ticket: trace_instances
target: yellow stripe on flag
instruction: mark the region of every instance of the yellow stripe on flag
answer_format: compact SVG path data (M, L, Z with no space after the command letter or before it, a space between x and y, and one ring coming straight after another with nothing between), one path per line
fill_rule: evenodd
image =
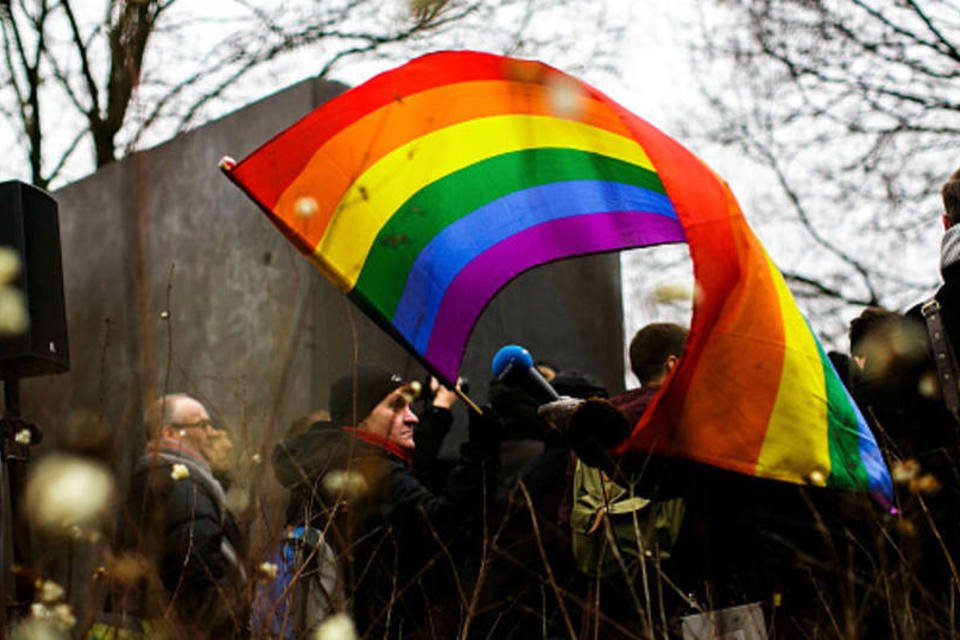
M830 461L827 426L827 400L823 367L816 341L791 294L782 275L767 255L767 261L783 313L785 358L779 388L757 464L757 475L775 477L794 482L820 484L811 473L820 472L820 481L825 481L830 472Z

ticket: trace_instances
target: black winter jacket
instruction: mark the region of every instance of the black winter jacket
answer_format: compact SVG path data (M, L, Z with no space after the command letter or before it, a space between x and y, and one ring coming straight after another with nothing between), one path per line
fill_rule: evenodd
M878 439L890 457L898 459L914 459L930 471L934 467L958 480L950 469L956 465L956 423L941 400L938 388L939 380L930 345L920 302L907 312L904 338L908 343L881 372L870 371L870 361L862 381L853 387L853 395L872 423ZM960 347L960 264L955 264L943 270L945 282L934 296L940 305L945 332L955 351ZM924 393L925 388L933 391Z
M247 621L240 597L246 578L241 559L241 542L239 529L226 508L223 488L214 478L206 461L197 453L172 441L149 442L147 453L137 461L118 533L118 541L123 550L145 556L151 563L150 573L132 590L117 589L111 594L110 611L144 619L162 617L171 599L179 622L192 633L214 637L230 637L241 635ZM175 480L171 475L174 465L182 464L189 475Z
M939 393L939 380L920 303L907 312L904 335L908 346L899 350L890 364L879 372L866 371L862 383L853 387L853 395L869 420L889 462L910 461L918 465L917 478L929 474L936 478L940 490L926 494L915 494L913 482L897 486L897 498L901 520L915 526L909 535L891 536L898 543L904 582L913 585L912 605L915 611L928 611L932 619L945 619L951 605L946 600L953 574L941 548L941 543L955 561L960 555L960 440L957 422L946 408ZM941 307L941 317L947 337L955 352L960 348L960 262L942 268L944 283L935 296ZM934 635L924 628L919 635Z
M432 493L417 478L409 463L385 448L359 438L333 423L316 423L309 431L277 445L272 458L277 479L292 491L287 524L308 524L321 530L337 553L344 580L344 589L361 637L409 637L431 625L430 611L457 609L456 590L449 581L453 573L450 561L468 553L469 539L479 533L485 487L496 478L495 454L467 442L441 493Z

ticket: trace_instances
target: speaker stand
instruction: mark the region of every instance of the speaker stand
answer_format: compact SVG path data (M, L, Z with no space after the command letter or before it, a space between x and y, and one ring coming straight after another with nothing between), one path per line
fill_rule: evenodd
M32 532L24 506L28 463L30 458L29 445L17 441L17 434L26 429L31 433L31 442L36 444L40 440L38 427L20 418L19 379L8 379L3 382L4 410L0 425L2 429L2 466L0 480L3 484L0 499L6 498L0 523L0 558L12 558L14 573L14 591L3 612L5 625L13 617L27 616L35 595L34 577L36 573L32 547ZM12 567L2 567L5 573Z

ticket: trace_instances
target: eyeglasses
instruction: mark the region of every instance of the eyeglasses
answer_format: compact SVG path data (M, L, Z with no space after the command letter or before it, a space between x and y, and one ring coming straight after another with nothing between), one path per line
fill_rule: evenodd
M172 426L178 429L197 428L208 430L217 430L214 424L208 420L204 419L193 423L171 423Z

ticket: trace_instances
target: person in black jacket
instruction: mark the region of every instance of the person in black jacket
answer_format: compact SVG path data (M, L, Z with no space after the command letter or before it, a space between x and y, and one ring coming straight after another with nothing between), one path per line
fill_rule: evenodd
M339 379L331 386L331 421L318 423L305 433L278 444L272 457L278 480L292 491L287 525L317 529L335 551L343 581L344 608L352 612L360 637L451 637L451 627L463 623L448 616L468 607L469 590L464 583L461 559L472 547L463 545L462 540L471 533L475 544L484 511L483 497L496 479L496 454L503 431L491 412L471 415L468 441L462 446L460 460L448 476L443 490L434 494L417 479L412 464L417 430L423 427L410 406L417 392L417 387L378 367L359 364L354 372ZM434 408L427 420L450 420L448 409Z
M186 394L172 394L161 397L146 410L145 421L148 438L143 455L137 460L118 530L118 548L128 559L147 559L145 570L132 581L114 576L103 624L151 637L162 632L181 637L242 637L247 619L241 596L246 580L241 551L240 532L225 505L225 492L213 473L226 471L232 445L226 432L213 426L205 406ZM108 627L98 631L104 637L110 637Z
M896 545L886 568L896 593L911 606L897 610L911 613L910 632L924 637L945 636L959 629L956 622L948 629L954 606L952 602L960 576L957 568L960 564L960 452L960 426L943 399L943 382L937 370L929 330L922 308L938 308L944 335L955 356L960 348L960 170L955 171L942 188L944 234L941 241L940 266L943 283L933 298L914 305L899 324L891 324L882 332L873 332L873 356L865 360L862 384L853 394L869 419L892 468L898 486L897 499L900 512L894 522L897 529L888 536Z

